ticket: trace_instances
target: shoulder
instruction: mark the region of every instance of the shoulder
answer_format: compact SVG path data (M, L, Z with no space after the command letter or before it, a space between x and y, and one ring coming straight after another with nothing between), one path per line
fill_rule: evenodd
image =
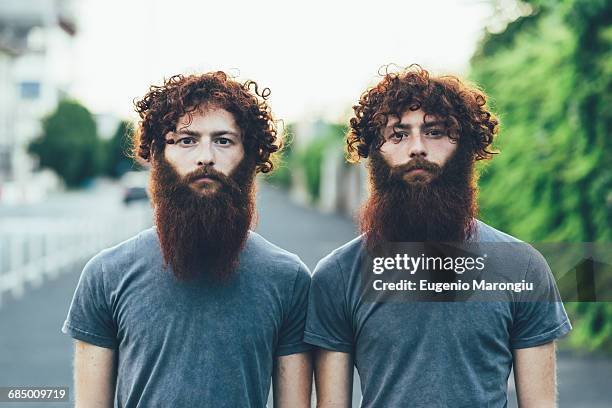
M313 280L322 280L337 278L353 270L357 270L363 253L363 235L361 235L334 250L319 261L313 273Z
M329 256L336 258L339 260L353 259L355 257L360 256L363 250L364 238L362 234L352 240L337 248L331 252Z
M150 261L152 255L156 254L160 257L159 245L156 230L152 227L126 240L111 247L104 249L90 259L85 268L86 271L89 270L99 271L107 275L127 270L140 259Z
M257 233L249 230L249 235L244 249L241 255L240 260L241 264L262 271L270 272L276 275L285 275L295 277L296 274L303 279L307 277L310 281L310 271L298 256L270 242Z
M506 233L496 229L480 220L477 219L476 234L475 240L479 242L506 242L521 243L521 240Z
M477 219L477 234L476 241L483 243L487 243L489 249L508 264L516 267L523 266L529 269L527 272L536 270L542 273L548 273L549 269L547 262L543 255L535 248L531 245L513 236L498 230Z

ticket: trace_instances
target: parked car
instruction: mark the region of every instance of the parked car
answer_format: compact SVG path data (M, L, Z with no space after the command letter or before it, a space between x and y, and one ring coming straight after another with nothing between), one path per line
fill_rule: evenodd
M136 186L134 187L129 187L125 189L124 193L123 202L127 205L134 201L148 200L148 195L145 187Z
M146 187L149 174L145 171L133 171L125 174L121 179L121 183L124 187L122 200L124 204L128 205L133 202L147 200L149 199Z

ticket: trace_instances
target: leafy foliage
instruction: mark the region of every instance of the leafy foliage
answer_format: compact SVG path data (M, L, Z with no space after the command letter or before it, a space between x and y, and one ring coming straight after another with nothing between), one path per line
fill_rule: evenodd
M266 181L282 188L287 189L291 186L291 178L289 166L293 163L293 157L294 159L292 144L292 140L294 133L294 127L292 124L288 124L284 130L284 141L282 149L279 153L276 154L276 160L273 161L274 167L273 171L263 176Z
M114 135L106 144L106 160L105 165L106 169L105 173L113 178L119 178L125 173L133 168L133 161L130 157L129 151L130 145L130 138L133 131L132 125L127 121L121 121Z
M77 187L87 180L99 174L103 165L104 155L103 147L96 134L96 124L92 115L85 107L75 101L63 100L58 105L55 111L43 120L43 135L32 142L28 150L39 158L39 165L54 170L65 182L68 187Z
M528 241L585 242L610 242L612 238L612 175L610 169L611 146L608 134L612 120L612 48L611 5L609 1L569 0L555 3L541 0L529 2L536 6L537 14L510 24L504 34L486 34L471 62L473 79L483 87L492 98L494 108L501 118L502 130L497 146L502 153L482 168L480 204L484 220L501 229ZM597 349L612 350L612 314L612 308L606 303L567 304L574 321L575 330L569 341L572 345L592 350Z
M297 164L303 168L305 172L307 190L313 202L317 201L320 195L321 173L321 169L325 153L329 149L335 149L342 150L343 138L346 133L346 126L342 124L329 124L321 134L316 136L299 154L296 158Z

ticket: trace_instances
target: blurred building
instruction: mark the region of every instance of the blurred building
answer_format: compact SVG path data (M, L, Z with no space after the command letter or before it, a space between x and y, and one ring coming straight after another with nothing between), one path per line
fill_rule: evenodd
M14 104L16 97L11 75L13 61L17 54L17 52L6 44L0 42L0 183L11 174L11 145L9 136L13 133L13 118L15 113Z
M351 216L360 208L368 193L368 175L364 163L356 165L348 164L346 160L343 140L339 143L331 143L324 149L320 164L319 195L316 206L319 210L329 213L335 212ZM294 124L291 146L294 151L298 152L304 149L318 138L330 132L332 124L321 119L317 119L313 121L304 121ZM295 166L291 171L291 197L296 203L310 205L312 201L306 185L306 175L303 166Z
M306 148L317 136L324 133L328 125L326 122L319 118L312 120L306 120L298 122L294 124L293 135L290 135L291 139L291 147L296 152ZM305 205L309 203L310 199L306 184L306 175L302 166L296 167L291 170L291 188L290 193L292 200L300 204Z
M73 0L0 0L0 185L2 189L0 199L20 202L32 200L48 187L49 180L37 182L39 175L32 173L36 163L27 153L28 144L41 133L41 119L55 108L60 98L66 95L74 76L73 61L73 48L76 31L76 23L73 13Z

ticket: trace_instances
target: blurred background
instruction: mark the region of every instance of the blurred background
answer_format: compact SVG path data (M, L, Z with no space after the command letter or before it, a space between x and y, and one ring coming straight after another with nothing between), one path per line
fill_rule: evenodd
M612 119L612 3L608 0L477 0L413 2L376 1L347 1L195 3L184 0L0 0L0 386L72 386L71 339L59 332L84 262L102 248L114 245L153 224L146 194L147 172L125 156L134 122L133 100L172 74L225 70L242 80L253 79L272 90L270 103L282 125L287 142L282 163L272 175L260 180L258 230L269 239L296 253L313 269L319 258L356 235L353 216L366 194L366 173L364 167L345 163L342 140L352 106L367 87L377 82L379 67L392 62L402 67L416 62L436 74L456 73L484 89L503 126L496 145L502 153L481 167L480 194L481 219L493 226L529 242L610 243L612 236L612 187L610 127ZM559 407L612 407L612 302L565 303L575 330L559 344ZM359 403L359 386L355 385L355 404Z

